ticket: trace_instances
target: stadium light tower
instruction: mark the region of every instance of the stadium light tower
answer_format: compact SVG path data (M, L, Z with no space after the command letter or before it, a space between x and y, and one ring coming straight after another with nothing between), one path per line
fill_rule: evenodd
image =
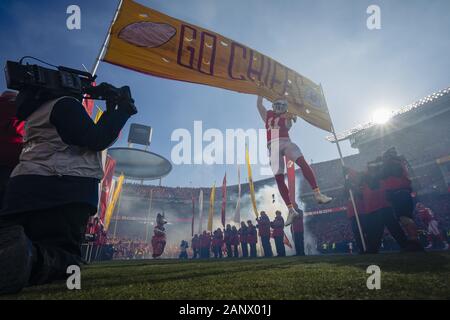
M377 124L381 124L379 125L385 124L390 120L392 116L392 112L390 111L386 108L380 108L375 110L372 116L372 121Z

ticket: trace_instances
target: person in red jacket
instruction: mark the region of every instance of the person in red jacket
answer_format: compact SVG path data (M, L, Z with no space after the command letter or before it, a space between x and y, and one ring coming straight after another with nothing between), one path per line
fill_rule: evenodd
M158 213L157 216L156 220L156 224L154 227L154 234L152 237L151 241L153 249L152 254L152 258L157 258L161 256L164 252L164 251L166 244L166 233L164 225L168 222L165 219L164 214Z
M233 254L234 259L239 257L239 252L238 247L239 249L239 232L236 227L237 226L233 226L231 229L231 242Z
M211 235L206 231L204 231L201 237L200 243L201 249L201 258L205 259L210 258L211 237Z
M302 214L294 218L293 224L291 226L291 232L295 247L297 257L298 256L303 256L305 255L304 246L304 231L303 216L303 212Z
M362 191L364 203L364 209L367 213L365 221L367 240L367 253L378 253L381 245L381 241L385 226L402 249L403 250L410 250L408 241L404 232L394 214L391 205L386 197L386 190L384 189L380 179L380 159L378 158L374 161L368 163L368 168L362 179Z
M22 150L24 133L25 133L24 127L25 123L17 118L16 113L17 111L15 101L17 93L10 91L4 91L0 97L0 178L0 210L2 206L3 197L9 177L13 169L19 162L19 157Z
M271 227L273 230L272 234L275 241L277 256L280 257L286 256L285 248L284 243L284 226L285 226L281 211L277 210L275 219L271 223Z
M228 224L227 223L226 228L224 231L224 241L226 248L227 256L228 258L232 258L233 257L232 246L232 229L230 224Z
M255 224L254 226L251 220L248 220L247 223L248 229L248 233L247 240L250 247L250 257L253 258L257 257L257 250L256 246L257 242L257 230Z
M214 231L212 239L212 245L214 256L214 258L222 258L223 254L222 255L223 238L223 234L221 229L219 227L218 229Z
M273 255L272 247L270 241L271 235L270 228L271 224L270 220L265 211L261 211L260 215L261 216L257 218L257 226L261 240L262 248L263 246L264 256L267 257L272 257Z
M408 164L405 158L398 155L395 147L394 147L387 150L382 157L382 165L381 180L382 186L386 193L387 199L391 205L396 216L405 230L411 244L414 244L418 247L422 247L421 246L418 240L418 233L416 224L413 217L414 209L414 202L411 195L412 191L412 183L409 177L408 168Z
M191 246L193 251L193 255L192 259L195 259L199 257L199 247L200 249L199 242L200 240L197 234L196 233L192 239L191 244Z
M244 258L248 257L248 228L243 220L241 223L241 227L239 230L239 241L241 245L242 255Z

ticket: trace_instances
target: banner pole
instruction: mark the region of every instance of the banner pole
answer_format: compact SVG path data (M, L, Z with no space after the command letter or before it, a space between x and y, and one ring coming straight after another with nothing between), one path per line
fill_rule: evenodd
M121 200L122 196L122 190L120 190L120 193L118 197L117 211L115 217L116 217L114 226L113 239L117 238L116 237L117 229L118 220L120 211Z
M355 215L357 225L361 240L363 248L363 252L366 252L366 244L360 221L358 212L354 198L354 196L353 192L351 188L349 188L349 193L351 202ZM339 155L341 163L342 166L345 167L345 163L343 157L341 148L334 128L333 121L331 121L331 128L332 132ZM323 90L321 83L320 85L322 95L325 101L325 105L328 107L325 96ZM349 176L345 175L344 174L345 181L347 181ZM330 116L330 121L331 119L331 114Z
M150 199L149 210L147 219L146 228L146 233L145 240L146 244L148 242L149 228L150 221L152 208L153 190L152 188L150 191Z
M349 192L350 198L354 211L358 229L359 231L364 252L366 252L366 245L359 217L359 215L354 198L354 196L353 192L351 188L349 188ZM342 153L337 136L333 126L332 131L338 151L340 158L342 166L345 167L344 159L343 158ZM348 180L348 176L346 175L345 174L345 178L346 182Z
M101 60L103 56L106 49L107 44L109 41L112 28L112 27L116 20L118 16L120 10L124 0L120 0L115 12L114 16L112 20L108 29L107 35L106 35L103 43L98 54L91 72L92 75L95 75L99 66Z

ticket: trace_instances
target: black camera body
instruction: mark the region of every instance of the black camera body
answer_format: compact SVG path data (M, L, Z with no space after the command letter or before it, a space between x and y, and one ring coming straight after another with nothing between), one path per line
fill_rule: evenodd
M20 91L26 88L47 90L57 95L83 95L88 88L91 87L96 77L86 72L64 67L60 67L56 70L49 69L38 65L22 64L20 62L6 61L5 73L7 88Z
M49 93L45 97L73 96L81 99L83 96L88 95L85 99L102 100L106 100L107 108L114 108L117 106L125 110L131 115L138 113L131 95L130 87L126 86L117 88L107 83L102 83L97 86L93 83L97 77L92 75L88 72L61 66L55 67L56 70L47 68L34 64L22 64L23 59L18 62L10 61L6 61L5 74L7 88L20 91L27 90Z

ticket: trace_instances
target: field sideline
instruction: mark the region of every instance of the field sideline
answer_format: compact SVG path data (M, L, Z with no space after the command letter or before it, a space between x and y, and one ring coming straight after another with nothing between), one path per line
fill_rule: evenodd
M429 252L417 254L402 254L396 253L361 256L328 256L294 257L248 260L221 260L195 261L159 260L119 261L93 264L83 268L81 276L81 290L68 291L64 282L26 289L18 295L0 297L0 299L227 299L407 299L450 299L450 252ZM366 268L373 264L378 265L382 270L380 290L368 290L366 286L367 277Z

